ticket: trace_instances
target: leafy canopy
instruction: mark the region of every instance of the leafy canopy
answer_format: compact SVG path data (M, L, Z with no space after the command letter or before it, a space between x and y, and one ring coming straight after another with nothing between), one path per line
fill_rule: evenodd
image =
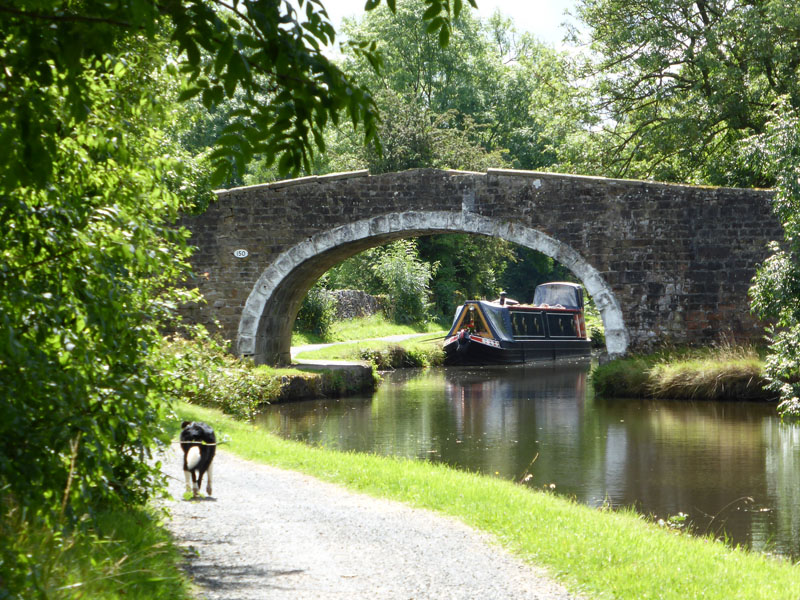
M172 284L188 272L186 234L170 226L180 212L209 190L194 185L200 171L169 137L167 130L176 115L158 96L166 81L149 76L157 48L133 47L112 58L83 67L79 85L95 108L88 114L76 117L69 97L58 84L40 90L59 125L43 141L55 150L47 162L46 185L16 187L3 193L0 212L5 234L0 238L0 376L3 390L0 400L0 482L15 500L33 511L80 515L105 502L135 502L150 495L156 471L144 460L154 442L161 438L165 407L161 396L172 389L168 376L151 356L161 340L160 326L168 322L177 304L194 298Z
M426 35L421 17L426 10L423 0L408 0L393 13L387 10L376 10L355 21L344 22L343 33L351 40L361 44L377 37L376 51L380 55L382 68L376 72L362 55L348 55L342 68L357 81L372 89L384 114L395 114L397 100L451 129L463 131L474 145L482 147L487 153L504 152L508 163L518 168L533 169L547 167L555 161L549 146L553 143L545 133L545 124L552 116L554 107L566 101L566 58L539 43L529 34L518 34L510 21L497 14L483 22L466 9L453 24L449 44L444 48ZM393 138L379 135L382 145L387 146ZM460 165L450 164L450 168L465 168Z
M605 118L600 157L606 175L651 178L667 181L744 185L762 185L769 182L736 160L737 141L765 132L771 111L782 96L794 110L800 105L800 4L783 0L581 0L577 13L587 26L588 41L598 56L593 73L599 86L599 101L595 109Z
M4 93L0 95L0 113L7 116L0 131L0 162L11 167L3 170L1 183L6 188L45 182L58 149L52 135L58 132L59 120L44 91L54 84L65 96L71 119L85 120L95 105L85 73L92 63L116 52L116 43L133 35L151 41L163 32L180 51L178 63L183 83L181 101L198 95L209 109L241 92L242 105L238 112L254 125L246 128L238 119L222 130L211 158L215 161L214 182L224 181L235 165L241 174L245 165L256 153L276 157L281 175L307 168L316 149L324 150L322 131L328 122L336 123L344 110L355 126L362 126L365 140L374 138L377 119L375 103L364 88L355 84L321 52L336 39L321 0L298 0L298 10L287 0L178 1L164 0L123 0L111 3L100 0L33 0L20 6L0 6L0 29L3 39ZM462 0L425 0L427 7L424 17L428 31L438 32L441 44L449 42L451 21L461 13ZM351 43L352 50L377 65L371 42ZM368 11L380 5L380 0L368 0ZM396 0L386 0L394 11Z
M774 177L777 183L773 206L784 227L784 241L771 243L770 249L773 253L759 268L750 291L753 312L773 323L769 330L770 346L766 361L765 375L769 382L769 387L780 395L781 403L778 408L786 414L800 416L800 111L791 109L786 103L781 103L766 126L765 132L748 140L745 156L749 162Z

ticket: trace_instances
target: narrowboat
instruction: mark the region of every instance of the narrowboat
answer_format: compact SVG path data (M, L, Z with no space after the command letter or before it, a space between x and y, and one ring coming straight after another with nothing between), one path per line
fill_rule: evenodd
M581 285L565 282L552 282L537 286L532 304L521 304L506 298L503 293L496 301L469 300L457 309L453 324L444 341L443 348L446 354L445 364L454 365L459 364L470 365L519 363L538 360L591 356L591 343L585 326L583 291Z

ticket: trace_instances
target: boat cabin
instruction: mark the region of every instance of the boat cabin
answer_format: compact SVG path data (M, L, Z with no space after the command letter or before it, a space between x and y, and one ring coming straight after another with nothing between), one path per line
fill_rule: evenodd
M467 363L472 364L518 362L540 358L557 358L561 356L588 356L591 351L591 344L587 335L583 310L584 306L582 286L566 282L554 282L537 286L533 305L510 302L475 300L468 301L458 308L451 329L446 338L443 346L449 364Z

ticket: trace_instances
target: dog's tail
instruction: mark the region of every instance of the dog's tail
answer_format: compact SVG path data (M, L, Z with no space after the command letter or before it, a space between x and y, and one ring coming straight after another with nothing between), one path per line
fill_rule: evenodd
M197 466L200 461L201 457L200 446L193 446L189 448L186 457L186 463L189 470L193 470Z

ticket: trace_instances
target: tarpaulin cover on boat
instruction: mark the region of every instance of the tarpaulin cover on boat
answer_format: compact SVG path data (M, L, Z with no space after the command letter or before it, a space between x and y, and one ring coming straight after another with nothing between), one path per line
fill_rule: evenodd
M582 289L580 285L566 282L554 282L538 285L535 291L534 305L547 305L552 307L559 305L569 309L583 309Z

